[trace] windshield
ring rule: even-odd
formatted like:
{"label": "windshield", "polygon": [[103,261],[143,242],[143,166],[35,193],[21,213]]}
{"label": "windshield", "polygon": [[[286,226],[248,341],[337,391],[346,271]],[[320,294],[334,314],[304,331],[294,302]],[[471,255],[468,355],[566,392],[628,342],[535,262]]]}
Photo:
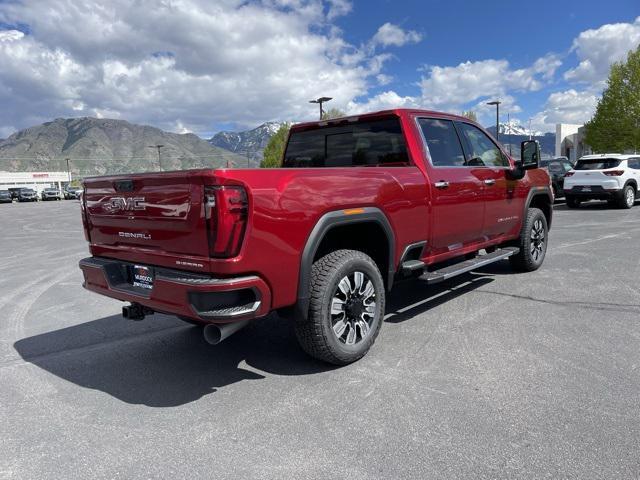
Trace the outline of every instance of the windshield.
{"label": "windshield", "polygon": [[23,189],[22,188],[21,193],[34,193],[34,190],[30,189]]}
{"label": "windshield", "polygon": [[601,159],[591,159],[579,160],[573,169],[577,170],[596,170],[609,169],[618,167],[621,161],[617,159],[605,158]]}
{"label": "windshield", "polygon": [[299,132],[292,131],[285,154],[283,167],[288,168],[313,167],[340,167],[385,165],[386,166],[401,166],[409,163],[406,147],[398,117],[366,121],[344,125],[321,127]]}

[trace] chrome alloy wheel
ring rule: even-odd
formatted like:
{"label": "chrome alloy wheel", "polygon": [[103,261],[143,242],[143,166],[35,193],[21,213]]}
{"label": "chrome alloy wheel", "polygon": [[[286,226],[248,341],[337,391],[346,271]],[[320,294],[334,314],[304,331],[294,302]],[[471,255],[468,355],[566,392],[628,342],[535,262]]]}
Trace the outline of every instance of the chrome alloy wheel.
{"label": "chrome alloy wheel", "polygon": [[339,341],[347,345],[354,345],[362,341],[369,335],[376,313],[376,292],[372,282],[363,272],[355,271],[342,278],[339,282],[332,298],[330,316],[332,329]]}
{"label": "chrome alloy wheel", "polygon": [[544,254],[545,242],[545,231],[544,226],[542,221],[538,217],[534,223],[531,232],[530,252],[533,259],[536,262],[540,261]]}
{"label": "chrome alloy wheel", "polygon": [[629,206],[630,207],[634,205],[635,201],[635,193],[633,189],[634,188],[627,188],[625,195],[625,199],[628,207]]}

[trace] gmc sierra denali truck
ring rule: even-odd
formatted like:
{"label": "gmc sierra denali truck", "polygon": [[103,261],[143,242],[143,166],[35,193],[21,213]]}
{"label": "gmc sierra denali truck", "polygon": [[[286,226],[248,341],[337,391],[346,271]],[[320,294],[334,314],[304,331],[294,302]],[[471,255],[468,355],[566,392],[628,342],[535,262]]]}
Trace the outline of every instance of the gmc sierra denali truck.
{"label": "gmc sierra denali truck", "polygon": [[210,169],[86,178],[81,203],[84,229],[92,256],[81,261],[85,289],[130,303],[122,309],[125,317],[138,320],[154,312],[173,314],[186,321],[204,326],[205,339],[214,344],[255,319],[274,311],[293,321],[301,348],[316,358],[336,364],[346,364],[362,358],[373,344],[383,323],[385,296],[397,281],[419,277],[428,285],[506,258],[516,270],[531,271],[540,267],[545,256],[553,202],[549,175],[538,167],[540,151],[536,141],[521,144],[521,159],[515,162],[485,130],[466,118],[437,112],[400,109],[324,121],[292,126],[280,169]]}

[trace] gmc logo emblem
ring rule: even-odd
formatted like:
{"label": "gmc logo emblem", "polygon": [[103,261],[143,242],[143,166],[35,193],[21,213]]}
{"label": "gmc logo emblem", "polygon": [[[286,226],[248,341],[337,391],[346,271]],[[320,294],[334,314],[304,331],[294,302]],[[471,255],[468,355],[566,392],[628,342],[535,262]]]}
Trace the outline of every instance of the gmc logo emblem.
{"label": "gmc logo emblem", "polygon": [[122,197],[112,197],[109,204],[111,211],[123,211],[144,210],[146,209],[145,198],[143,197],[132,197],[128,198]]}

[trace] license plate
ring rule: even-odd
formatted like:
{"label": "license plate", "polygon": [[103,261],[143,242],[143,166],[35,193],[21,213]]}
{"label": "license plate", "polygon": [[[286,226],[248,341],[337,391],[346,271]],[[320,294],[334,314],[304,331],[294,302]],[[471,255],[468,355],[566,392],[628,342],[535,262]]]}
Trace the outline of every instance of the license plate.
{"label": "license plate", "polygon": [[138,265],[131,266],[132,271],[131,274],[132,282],[133,286],[151,290],[153,287],[153,272],[150,267]]}
{"label": "license plate", "polygon": [[585,192],[590,192],[592,191],[591,187],[582,187],[582,191]]}

